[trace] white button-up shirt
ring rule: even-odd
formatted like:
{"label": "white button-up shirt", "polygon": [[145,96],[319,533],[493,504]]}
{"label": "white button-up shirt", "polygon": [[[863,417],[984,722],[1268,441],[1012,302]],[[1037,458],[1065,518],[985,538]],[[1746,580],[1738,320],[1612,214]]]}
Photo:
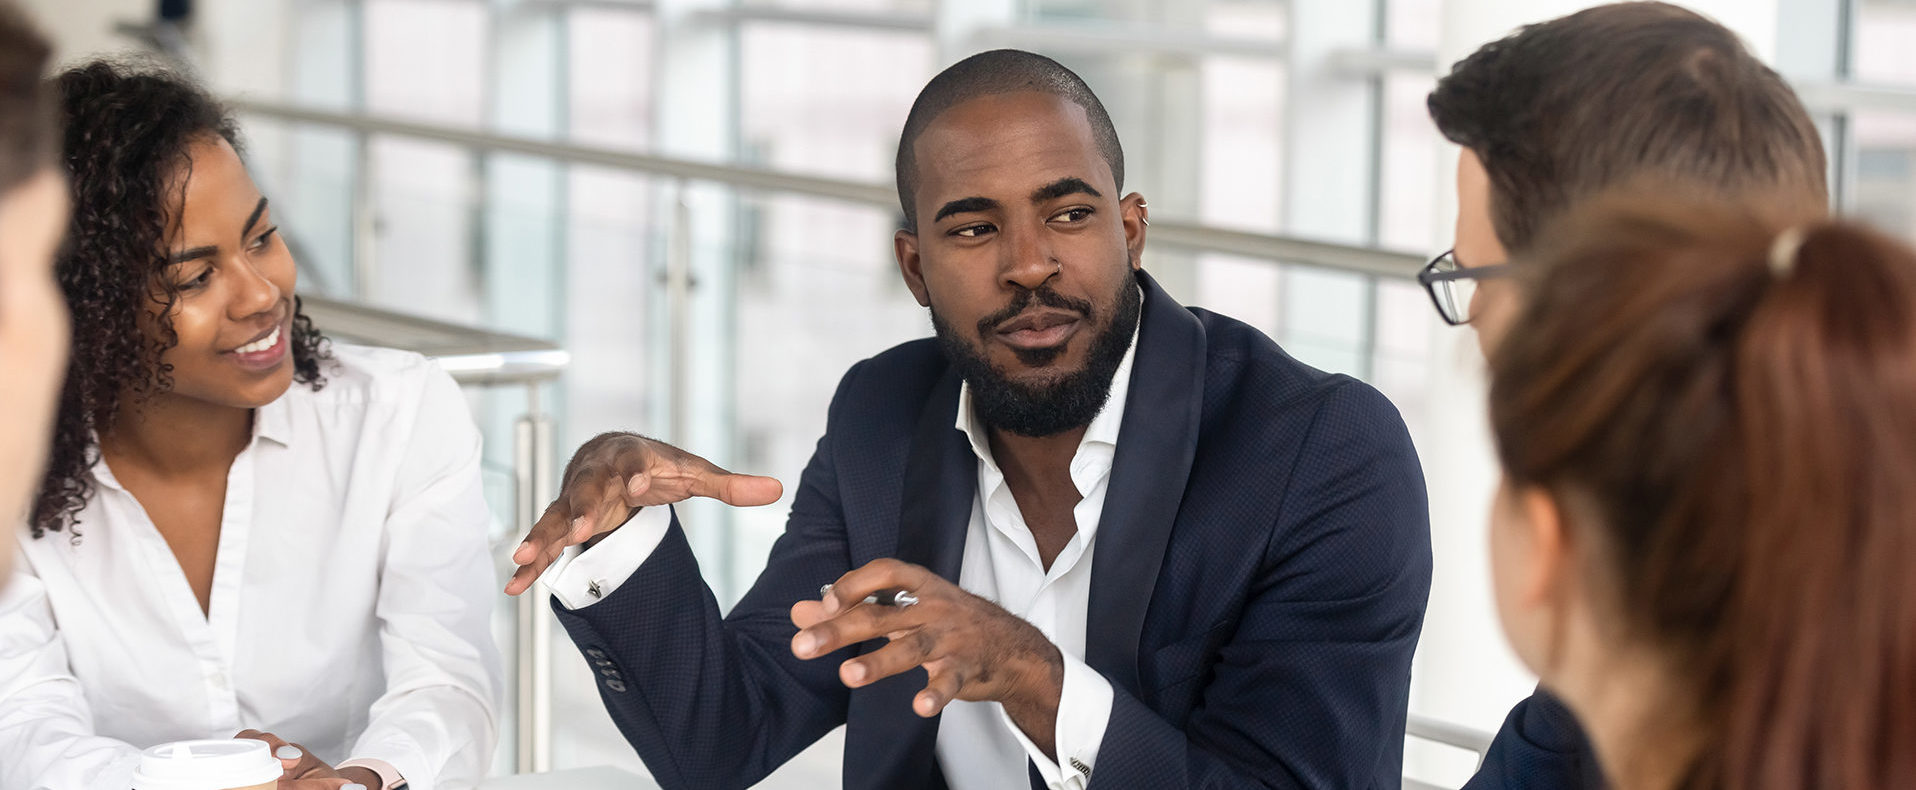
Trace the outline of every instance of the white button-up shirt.
{"label": "white button-up shirt", "polygon": [[[1027,759],[1034,763],[1051,790],[1082,790],[1088,783],[1114,702],[1111,684],[1083,661],[1094,545],[1127,398],[1136,347],[1136,327],[1131,344],[1116,371],[1106,405],[1089,425],[1071,463],[1071,476],[1083,499],[1074,509],[1077,531],[1046,571],[1031,532],[990,451],[988,437],[972,409],[969,385],[961,385],[955,426],[966,434],[978,459],[978,488],[967,532],[959,585],[1032,623],[1060,648],[1066,670],[1053,739],[1058,761],[1046,757],[1009,719],[999,703],[954,701],[944,709],[934,748],[952,790],[998,790],[1028,786]],[[629,523],[584,552],[568,551],[545,573],[545,583],[561,603],[576,610],[608,597],[650,556],[670,528],[670,508],[643,508]]]}
{"label": "white button-up shirt", "polygon": [[209,608],[204,614],[180,566],[142,507],[101,461],[94,466],[95,491],[79,516],[78,539],[65,532],[19,537],[23,563],[0,597],[0,789],[127,788],[141,748],[181,739],[230,738],[241,729],[258,728],[300,743],[331,764],[353,759],[384,760],[418,789],[476,786],[491,765],[501,670],[489,627],[496,580],[487,545],[489,514],[480,485],[480,437],[456,384],[433,363],[414,353],[338,345],[321,391],[299,384],[255,414],[252,439],[230,467]]}

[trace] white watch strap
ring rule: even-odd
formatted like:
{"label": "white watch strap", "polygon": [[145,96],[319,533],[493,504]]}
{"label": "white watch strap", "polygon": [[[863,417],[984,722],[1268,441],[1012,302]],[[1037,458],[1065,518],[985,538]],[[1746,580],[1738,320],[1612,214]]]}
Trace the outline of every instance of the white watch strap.
{"label": "white watch strap", "polygon": [[379,777],[381,784],[377,790],[399,790],[406,787],[406,781],[392,765],[382,760],[372,759],[352,759],[335,766],[335,770],[353,767],[364,768],[373,772]]}

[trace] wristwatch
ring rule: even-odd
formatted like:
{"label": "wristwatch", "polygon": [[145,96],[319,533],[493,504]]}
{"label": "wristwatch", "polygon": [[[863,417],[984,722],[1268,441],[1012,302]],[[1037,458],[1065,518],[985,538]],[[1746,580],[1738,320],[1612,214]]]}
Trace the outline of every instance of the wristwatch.
{"label": "wristwatch", "polygon": [[407,787],[407,781],[392,765],[382,760],[372,759],[352,759],[335,766],[335,770],[355,767],[367,769],[377,775],[381,783],[379,787],[371,790],[400,790]]}

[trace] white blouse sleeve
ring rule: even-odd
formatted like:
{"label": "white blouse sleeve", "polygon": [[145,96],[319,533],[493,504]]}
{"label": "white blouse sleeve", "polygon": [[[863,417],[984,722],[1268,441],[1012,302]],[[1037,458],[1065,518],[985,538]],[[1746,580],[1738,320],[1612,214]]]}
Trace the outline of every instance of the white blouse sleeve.
{"label": "white blouse sleeve", "polygon": [[[46,599],[44,586],[21,556],[20,564],[0,594],[0,790],[85,790],[89,788],[129,787],[140,757],[139,749],[128,743],[95,735],[92,716],[80,684],[70,672],[65,647]],[[54,535],[45,539],[58,540],[65,536]]]}
{"label": "white blouse sleeve", "polygon": [[481,437],[454,381],[435,365],[428,374],[412,433],[407,441],[386,525],[377,605],[387,690],[371,707],[368,726],[351,751],[350,758],[384,760],[404,776],[413,790],[474,786],[487,775],[497,737],[496,710],[502,681],[499,658],[489,629],[496,585],[488,547],[489,516],[480,478]]}

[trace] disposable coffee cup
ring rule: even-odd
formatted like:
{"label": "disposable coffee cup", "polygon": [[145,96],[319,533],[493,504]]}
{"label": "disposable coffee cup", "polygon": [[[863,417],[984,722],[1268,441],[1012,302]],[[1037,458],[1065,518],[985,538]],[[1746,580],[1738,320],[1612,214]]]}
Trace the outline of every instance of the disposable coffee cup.
{"label": "disposable coffee cup", "polygon": [[143,751],[140,764],[133,777],[133,790],[274,790],[283,772],[283,764],[273,756],[266,742],[252,739],[196,740],[162,744]]}

